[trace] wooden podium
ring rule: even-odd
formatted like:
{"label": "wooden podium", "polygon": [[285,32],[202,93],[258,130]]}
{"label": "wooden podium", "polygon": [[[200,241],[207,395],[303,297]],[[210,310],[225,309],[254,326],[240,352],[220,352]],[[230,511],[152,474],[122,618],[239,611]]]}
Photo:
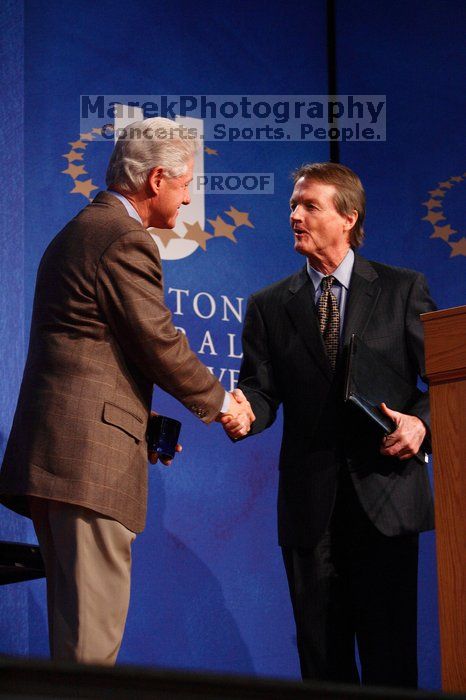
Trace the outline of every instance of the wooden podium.
{"label": "wooden podium", "polygon": [[429,379],[434,466],[434,480],[440,628],[443,690],[453,692],[466,691],[466,427],[466,306],[420,315],[424,325],[426,360],[426,373]]}

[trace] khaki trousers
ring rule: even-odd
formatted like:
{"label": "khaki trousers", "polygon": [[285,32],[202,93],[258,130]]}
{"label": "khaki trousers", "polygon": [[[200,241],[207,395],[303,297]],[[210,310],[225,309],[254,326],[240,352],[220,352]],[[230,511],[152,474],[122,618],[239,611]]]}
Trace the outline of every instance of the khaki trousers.
{"label": "khaki trousers", "polygon": [[47,584],[47,596],[50,650],[52,659],[111,665],[115,663],[122,639],[129,605],[131,561],[131,545],[136,535],[117,521],[77,505],[30,497],[31,515],[45,565]]}

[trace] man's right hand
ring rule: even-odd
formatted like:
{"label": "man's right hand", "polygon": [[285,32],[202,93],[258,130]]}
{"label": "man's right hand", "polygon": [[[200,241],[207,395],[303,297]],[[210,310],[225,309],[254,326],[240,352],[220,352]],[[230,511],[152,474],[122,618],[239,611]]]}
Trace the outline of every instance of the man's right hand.
{"label": "man's right hand", "polygon": [[248,400],[240,389],[235,389],[230,395],[230,405],[226,414],[221,414],[219,419],[223,426],[226,433],[232,438],[244,437],[249,432],[251,424],[256,419]]}

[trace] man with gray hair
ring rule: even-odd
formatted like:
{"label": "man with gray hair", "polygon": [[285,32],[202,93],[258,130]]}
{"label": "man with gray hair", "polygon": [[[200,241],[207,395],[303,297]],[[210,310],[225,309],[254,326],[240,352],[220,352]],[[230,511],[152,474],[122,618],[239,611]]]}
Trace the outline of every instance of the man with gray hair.
{"label": "man with gray hair", "polygon": [[[129,603],[132,542],[145,525],[147,494],[147,448],[145,439],[154,383],[166,391],[207,424],[228,414],[236,418],[245,435],[254,417],[247,402],[225,392],[217,380],[190,349],[185,336],[176,330],[164,301],[160,252],[146,228],[174,228],[180,206],[189,204],[196,141],[169,120],[157,118],[131,124],[128,137],[118,139],[107,172],[108,191],[99,193],[51,242],[41,260],[37,278],[28,355],[15,416],[0,475],[0,501],[14,510],[32,518],[46,567],[50,649],[52,658],[113,665],[120,647]],[[149,457],[154,464],[158,456],[152,452]]]}

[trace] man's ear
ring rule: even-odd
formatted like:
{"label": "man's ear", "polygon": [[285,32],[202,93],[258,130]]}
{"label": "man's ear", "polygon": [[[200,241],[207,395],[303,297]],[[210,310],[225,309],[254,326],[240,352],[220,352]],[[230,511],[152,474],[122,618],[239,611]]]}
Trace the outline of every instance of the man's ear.
{"label": "man's ear", "polygon": [[157,195],[160,189],[161,182],[164,174],[164,171],[162,167],[156,167],[151,170],[148,177],[147,182],[148,191],[149,196]]}
{"label": "man's ear", "polygon": [[353,228],[357,221],[358,217],[358,213],[355,209],[349,214],[345,215],[346,223],[346,231],[348,232]]}

